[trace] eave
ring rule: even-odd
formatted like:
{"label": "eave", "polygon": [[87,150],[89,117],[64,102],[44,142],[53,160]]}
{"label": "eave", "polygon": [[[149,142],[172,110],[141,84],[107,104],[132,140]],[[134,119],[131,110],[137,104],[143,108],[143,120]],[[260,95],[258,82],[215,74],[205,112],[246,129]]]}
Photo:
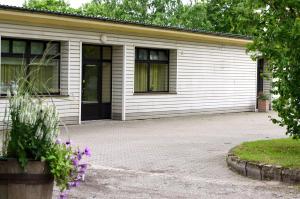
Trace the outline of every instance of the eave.
{"label": "eave", "polygon": [[49,14],[40,12],[36,13],[32,12],[24,12],[20,10],[0,9],[0,20],[4,21],[7,23],[13,23],[53,27],[68,29],[85,30],[116,33],[130,35],[142,36],[159,38],[176,40],[208,43],[225,45],[240,46],[244,47],[248,44],[252,42],[250,39],[232,37],[224,36],[218,36],[211,34],[195,32],[192,32],[159,28],[160,27],[133,24],[127,23],[129,24],[94,19],[90,18],[78,17],[70,15],[63,15]]}

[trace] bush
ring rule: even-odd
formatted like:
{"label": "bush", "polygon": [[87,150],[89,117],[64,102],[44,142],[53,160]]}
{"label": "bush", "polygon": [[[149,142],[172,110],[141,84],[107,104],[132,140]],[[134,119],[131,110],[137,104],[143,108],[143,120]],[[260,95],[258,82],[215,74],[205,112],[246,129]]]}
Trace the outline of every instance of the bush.
{"label": "bush", "polygon": [[62,143],[57,139],[60,132],[59,123],[60,123],[58,113],[54,105],[49,104],[37,95],[35,95],[27,89],[21,84],[8,94],[9,98],[9,105],[6,111],[6,120],[7,126],[4,140],[3,141],[3,155],[8,158],[16,158],[24,169],[29,160],[46,161],[49,166],[50,172],[54,177],[55,181],[61,192],[61,198],[65,198],[67,192],[71,187],[75,187],[79,185],[79,182],[84,180],[84,176],[87,168],[87,164],[80,163],[84,155],[90,156],[90,151],[87,147],[83,152],[78,148],[71,147],[70,141]]}
{"label": "bush", "polygon": [[271,97],[267,94],[261,93],[258,95],[258,99],[261,100],[269,100],[270,98]]}
{"label": "bush", "polygon": [[59,119],[58,114],[54,106],[49,106],[43,105],[41,99],[31,97],[29,93],[22,94],[17,91],[9,99],[9,108],[8,110],[11,122],[10,130],[8,135],[9,139],[7,145],[7,157],[17,157],[22,167],[25,167],[29,159],[37,160],[41,160],[42,155],[46,154],[47,150],[52,147],[53,144],[57,138],[59,131]]}
{"label": "bush", "polygon": [[254,57],[257,58],[262,57],[268,60],[268,69],[272,74],[274,80],[272,92],[279,97],[272,102],[273,109],[278,112],[279,118],[273,119],[273,122],[283,126],[287,127],[286,133],[294,138],[300,138],[300,66],[300,13],[300,5],[299,1],[265,0],[267,1],[260,0],[256,1],[252,1],[250,2],[260,8],[256,12],[260,22],[255,24],[254,41],[249,50],[254,53]]}

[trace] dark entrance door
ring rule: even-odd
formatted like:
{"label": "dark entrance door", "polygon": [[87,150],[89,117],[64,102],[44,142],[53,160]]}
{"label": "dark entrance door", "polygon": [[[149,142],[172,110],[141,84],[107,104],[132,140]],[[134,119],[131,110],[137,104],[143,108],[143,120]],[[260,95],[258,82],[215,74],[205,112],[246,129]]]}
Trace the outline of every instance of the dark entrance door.
{"label": "dark entrance door", "polygon": [[[263,93],[263,88],[264,90],[263,85],[264,81],[263,77],[264,71],[264,59],[258,59],[257,66],[258,67],[257,70],[257,98],[259,94]],[[257,107],[258,105],[258,98],[257,100]]]}
{"label": "dark entrance door", "polygon": [[111,79],[112,69],[111,65],[112,59],[112,48],[109,46],[102,46],[96,45],[84,44],[82,48],[82,101],[81,116],[82,120],[86,120],[107,119],[111,118]]}

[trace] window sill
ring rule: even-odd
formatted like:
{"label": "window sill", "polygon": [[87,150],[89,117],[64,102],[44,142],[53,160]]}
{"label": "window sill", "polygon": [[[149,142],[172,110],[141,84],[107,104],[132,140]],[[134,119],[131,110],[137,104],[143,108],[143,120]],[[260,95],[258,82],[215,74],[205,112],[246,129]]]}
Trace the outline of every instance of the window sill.
{"label": "window sill", "polygon": [[136,96],[143,95],[177,95],[177,92],[148,92],[144,93],[133,93],[133,95],[138,95]]}
{"label": "window sill", "polygon": [[[56,94],[58,95],[39,95],[39,97],[46,98],[66,98],[71,96],[69,95],[62,95]],[[9,97],[5,96],[0,96],[0,99],[6,99]]]}

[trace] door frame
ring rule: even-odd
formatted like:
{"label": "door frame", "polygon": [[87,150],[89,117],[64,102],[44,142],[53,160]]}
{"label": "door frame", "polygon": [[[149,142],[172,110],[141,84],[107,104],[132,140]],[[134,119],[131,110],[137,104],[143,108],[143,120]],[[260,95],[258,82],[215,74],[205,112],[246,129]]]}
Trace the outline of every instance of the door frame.
{"label": "door frame", "polygon": [[[104,118],[99,116],[99,114],[96,120],[107,119],[111,119],[112,117],[112,71],[113,47],[110,45],[105,45],[89,43],[81,43],[81,55],[80,59],[81,63],[80,86],[80,122],[83,121],[88,121],[91,119],[83,119],[83,108],[84,110],[82,96],[83,98],[83,85],[84,69],[84,65],[93,64],[97,65],[99,68],[97,74],[98,72],[97,86],[98,92],[97,96],[99,107],[104,105],[105,104],[110,104],[109,111],[109,116]],[[102,103],[102,82],[103,76],[102,78],[103,72],[103,63],[110,63],[110,103]],[[100,58],[98,59],[88,59],[84,58],[83,51],[84,46],[96,46],[100,48]],[[111,52],[111,58],[109,59],[103,59],[103,48],[106,47],[110,48]]]}

